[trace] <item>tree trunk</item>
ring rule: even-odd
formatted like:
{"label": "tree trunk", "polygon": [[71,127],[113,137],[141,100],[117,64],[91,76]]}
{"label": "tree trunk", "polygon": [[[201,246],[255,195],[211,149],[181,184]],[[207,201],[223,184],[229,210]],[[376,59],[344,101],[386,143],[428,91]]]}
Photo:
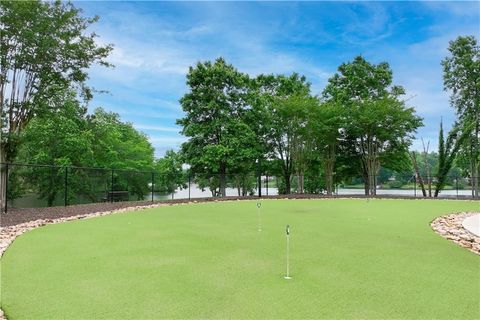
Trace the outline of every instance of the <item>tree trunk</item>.
{"label": "tree trunk", "polygon": [[327,195],[332,195],[333,187],[333,178],[334,160],[332,159],[326,159],[325,162],[325,175],[326,189]]}
{"label": "tree trunk", "polygon": [[329,146],[327,155],[324,160],[324,168],[326,189],[327,195],[332,195],[333,191],[333,173],[335,165],[335,146]]}
{"label": "tree trunk", "polygon": [[417,182],[418,182],[420,186],[422,191],[423,197],[425,197],[427,196],[424,183],[422,178],[420,172],[417,161],[416,156],[416,155],[413,151],[410,155],[415,172],[415,178]]}
{"label": "tree trunk", "polygon": [[5,209],[6,205],[7,197],[7,189],[6,191],[8,177],[7,176],[7,168],[5,164],[3,163],[6,163],[6,150],[2,149],[0,149],[0,163],[2,163],[0,166],[0,213],[3,213]]}
{"label": "tree trunk", "polygon": [[471,171],[471,181],[472,197],[474,198],[478,198],[479,196],[478,190],[479,188],[479,164],[475,157],[474,159],[472,156]]}
{"label": "tree trunk", "polygon": [[375,196],[376,194],[376,175],[377,169],[376,160],[375,156],[369,156],[368,160],[368,175],[370,191],[370,195]]}
{"label": "tree trunk", "polygon": [[226,195],[226,167],[224,163],[221,163],[220,166],[220,174],[219,189],[219,193],[220,197],[225,197]]}
{"label": "tree trunk", "polygon": [[475,114],[475,124],[473,144],[472,165],[472,195],[475,199],[479,197],[479,180],[480,166],[478,157],[480,156],[480,126],[480,113],[477,107],[477,111]]}
{"label": "tree trunk", "polygon": [[290,174],[286,173],[284,174],[285,184],[285,194],[289,194],[291,193],[291,189]]}
{"label": "tree trunk", "polygon": [[365,194],[367,197],[370,193],[370,183],[368,175],[368,172],[365,168],[363,174],[364,184],[364,188]]}
{"label": "tree trunk", "polygon": [[366,147],[366,151],[363,156],[362,160],[364,171],[364,177],[368,183],[365,187],[367,197],[368,195],[375,196],[376,194],[376,175],[378,172],[380,166],[378,156],[378,147],[376,143],[370,139],[368,139]]}
{"label": "tree trunk", "polygon": [[302,172],[299,172],[298,175],[298,181],[299,193],[302,194],[304,193],[304,176]]}
{"label": "tree trunk", "polygon": [[226,195],[226,175],[225,173],[221,173],[220,176],[219,197],[225,197]]}

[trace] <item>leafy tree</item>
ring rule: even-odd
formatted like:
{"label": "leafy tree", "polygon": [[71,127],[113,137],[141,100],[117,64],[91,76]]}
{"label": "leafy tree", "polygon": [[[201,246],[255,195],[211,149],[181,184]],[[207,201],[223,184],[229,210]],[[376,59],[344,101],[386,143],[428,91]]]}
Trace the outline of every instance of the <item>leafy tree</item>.
{"label": "leafy tree", "polygon": [[450,56],[446,57],[442,62],[444,74],[444,88],[451,92],[451,104],[455,107],[458,117],[459,125],[465,128],[470,128],[469,134],[465,140],[463,147],[463,152],[467,153],[470,163],[470,173],[472,180],[472,194],[475,198],[479,196],[479,188],[478,181],[480,166],[480,47],[475,36],[460,36],[455,41],[451,41],[449,47]]}
{"label": "leafy tree", "polygon": [[470,132],[469,128],[468,128],[462,132],[462,128],[460,128],[457,123],[449,133],[447,138],[445,142],[443,131],[443,124],[441,121],[440,125],[439,140],[439,157],[437,173],[436,175],[437,179],[435,186],[435,190],[434,197],[438,197],[441,190],[443,190],[447,181],[448,174],[451,170],[453,166],[457,153],[468,136]]}
{"label": "leafy tree", "polygon": [[[120,191],[128,190],[132,194],[136,195],[138,200],[142,200],[149,190],[148,186],[151,181],[151,172],[154,160],[154,149],[145,134],[136,130],[131,123],[125,123],[121,121],[118,114],[111,112],[107,112],[101,108],[97,108],[88,118],[89,127],[93,135],[94,143],[92,143],[93,161],[93,166],[103,168],[113,168],[113,189]],[[109,184],[111,179],[106,179],[111,172],[104,172],[105,176],[99,178]],[[106,186],[104,190],[109,190],[112,186]],[[141,172],[133,173],[129,171],[143,171]]]}
{"label": "leafy tree", "polygon": [[177,123],[183,127],[182,133],[190,139],[182,145],[182,152],[194,172],[213,175],[218,174],[219,180],[219,196],[225,196],[226,180],[227,171],[234,171],[239,163],[252,163],[258,158],[257,139],[255,132],[245,120],[251,110],[248,103],[249,99],[249,90],[250,81],[248,76],[238,71],[231,65],[226,63],[224,59],[218,58],[214,63],[210,62],[199,63],[194,67],[190,67],[187,77],[187,84],[191,90],[180,101],[185,114],[184,118],[178,120]]}
{"label": "leafy tree", "polygon": [[[121,122],[118,115],[106,112],[102,109],[96,109],[93,115],[87,116],[86,109],[77,101],[75,93],[69,91],[64,94],[58,93],[59,104],[62,100],[64,105],[32,119],[23,132],[20,149],[16,158],[17,162],[41,165],[21,169],[17,167],[17,184],[24,184],[23,191],[34,191],[51,206],[59,196],[64,194],[65,179],[68,179],[67,201],[71,204],[78,202],[82,196],[92,201],[98,201],[99,195],[111,189],[112,173],[110,169],[88,169],[83,167],[114,168],[114,187],[118,190],[128,190],[142,200],[148,190],[148,184],[151,180],[151,173],[142,171],[152,169],[153,157],[153,149],[144,134],[137,131],[130,124]],[[50,168],[43,165],[56,166]],[[16,196],[22,194],[18,191]],[[137,170],[132,172],[125,170]]]}
{"label": "leafy tree", "polygon": [[95,142],[92,146],[94,163],[93,166],[97,167],[132,170],[151,170],[154,158],[154,150],[146,134],[135,129],[131,123],[122,122],[119,115],[113,112],[108,112],[101,108],[97,108],[88,118],[88,122]]}
{"label": "leafy tree", "polygon": [[222,195],[219,190],[220,188],[220,182],[219,175],[206,174],[202,173],[204,174],[195,174],[194,180],[197,184],[199,188],[203,191],[208,187],[213,197],[223,196]]}
{"label": "leafy tree", "polygon": [[[87,70],[92,64],[109,65],[104,59],[112,49],[111,45],[99,46],[94,33],[87,33],[88,28],[99,18],[83,18],[80,11],[70,3],[34,1],[0,1],[0,114],[1,118],[0,125],[1,140],[0,145],[0,162],[12,162],[18,150],[21,133],[31,119],[50,109],[62,107],[62,104],[52,103],[58,92],[75,87],[85,99],[89,99],[92,94],[86,83],[88,76]],[[0,179],[0,205],[3,209],[6,176],[3,170]]]}
{"label": "leafy tree", "polygon": [[254,188],[256,187],[257,183],[257,174],[254,174],[254,171],[250,171],[252,172],[248,172],[237,174],[235,174],[231,176],[231,181],[232,187],[237,189],[237,192],[238,196],[244,196],[253,195],[254,193]]}
{"label": "leafy tree", "polygon": [[[47,200],[48,207],[52,205],[59,194],[64,194],[64,181],[66,173],[63,167],[72,166],[82,166],[92,161],[92,135],[85,120],[86,110],[76,99],[75,94],[70,91],[64,94],[59,91],[58,96],[64,99],[63,106],[55,108],[32,119],[23,132],[17,161],[32,164],[58,166],[58,169],[34,166],[26,168],[22,175],[26,179],[25,183],[34,188],[39,197]],[[73,199],[78,191],[79,181],[71,181],[68,196],[69,200]]]}
{"label": "leafy tree", "polygon": [[413,134],[422,124],[421,119],[415,115],[414,109],[406,106],[400,98],[404,93],[404,88],[392,84],[392,72],[388,64],[384,62],[377,65],[371,64],[359,55],[351,62],[342,64],[339,68],[339,72],[329,79],[329,82],[323,93],[324,100],[333,102],[346,108],[346,125],[345,129],[346,143],[350,144],[350,150],[360,158],[360,164],[362,168],[365,182],[365,194],[376,195],[376,177],[381,164],[385,162],[388,163],[388,158],[399,153],[405,155],[413,138]]}
{"label": "leafy tree", "polygon": [[[265,128],[265,133],[262,138],[265,142],[268,156],[273,159],[277,159],[285,186],[284,190],[287,194],[291,193],[291,176],[296,170],[301,177],[305,171],[306,151],[308,148],[305,143],[307,143],[305,129],[307,117],[307,107],[313,103],[310,93],[310,85],[303,76],[302,77],[295,73],[288,77],[281,75],[276,76],[272,75],[261,75],[257,77],[256,81],[260,104],[264,111],[264,115],[262,120]],[[303,189],[303,182],[299,188]]]}
{"label": "leafy tree", "polygon": [[158,191],[168,193],[173,193],[179,187],[186,188],[186,175],[182,167],[183,163],[183,160],[180,154],[172,150],[168,150],[163,158],[157,159],[154,166],[155,174],[155,189]]}
{"label": "leafy tree", "polygon": [[334,170],[338,151],[338,147],[343,137],[344,124],[345,118],[344,109],[332,103],[327,102],[313,108],[311,108],[309,113],[308,130],[309,134],[313,140],[313,147],[315,152],[317,153],[323,164],[323,174],[325,181],[325,188],[327,195],[331,195],[334,188]]}

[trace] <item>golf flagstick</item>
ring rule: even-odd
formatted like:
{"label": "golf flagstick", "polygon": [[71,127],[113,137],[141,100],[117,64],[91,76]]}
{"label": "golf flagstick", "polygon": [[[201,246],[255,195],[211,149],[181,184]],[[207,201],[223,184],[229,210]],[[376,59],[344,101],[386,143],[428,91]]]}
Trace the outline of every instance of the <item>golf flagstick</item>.
{"label": "golf flagstick", "polygon": [[289,264],[289,244],[290,228],[288,224],[286,227],[286,276],[283,278],[287,279],[291,279],[290,275]]}
{"label": "golf flagstick", "polygon": [[258,222],[258,231],[262,231],[261,224],[261,217],[260,212],[261,204],[259,201],[256,206],[257,206],[257,210]]}

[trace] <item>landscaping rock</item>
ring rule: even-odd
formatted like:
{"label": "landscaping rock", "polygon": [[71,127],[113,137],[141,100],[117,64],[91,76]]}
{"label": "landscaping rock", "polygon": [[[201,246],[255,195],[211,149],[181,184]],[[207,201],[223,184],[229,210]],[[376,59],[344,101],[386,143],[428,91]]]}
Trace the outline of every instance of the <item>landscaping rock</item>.
{"label": "landscaping rock", "polygon": [[452,241],[458,245],[480,255],[480,238],[469,232],[463,227],[462,223],[465,218],[478,214],[473,212],[460,212],[462,213],[457,213],[445,215],[437,218],[431,222],[431,226],[433,230],[441,236],[448,240]]}

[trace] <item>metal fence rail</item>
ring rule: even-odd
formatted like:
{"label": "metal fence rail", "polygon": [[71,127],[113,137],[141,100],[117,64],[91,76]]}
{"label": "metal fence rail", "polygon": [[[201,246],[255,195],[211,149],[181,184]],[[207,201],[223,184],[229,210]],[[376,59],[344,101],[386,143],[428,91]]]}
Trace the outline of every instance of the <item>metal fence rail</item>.
{"label": "metal fence rail", "polygon": [[[1,212],[8,212],[8,208],[24,208],[73,205],[80,204],[123,201],[153,201],[173,199],[187,199],[228,196],[244,197],[286,194],[289,184],[291,193],[326,194],[325,180],[335,181],[333,196],[365,196],[364,177],[355,176],[344,178],[340,181],[334,176],[327,179],[321,176],[306,176],[291,175],[288,185],[284,177],[270,174],[265,172],[261,173],[236,174],[230,173],[223,176],[213,173],[197,173],[186,170],[174,175],[148,170],[140,170],[44,165],[13,163],[0,163],[0,180]],[[424,196],[419,184],[420,179],[410,172],[397,173],[390,177],[375,177],[376,184],[375,191],[377,196],[397,196],[417,198]],[[464,177],[451,175],[447,177],[445,189],[437,196],[443,198],[475,198],[472,189],[472,182],[479,177]],[[434,196],[435,177],[421,177],[421,181],[426,185],[426,196]],[[430,183],[433,190],[427,189]]]}

